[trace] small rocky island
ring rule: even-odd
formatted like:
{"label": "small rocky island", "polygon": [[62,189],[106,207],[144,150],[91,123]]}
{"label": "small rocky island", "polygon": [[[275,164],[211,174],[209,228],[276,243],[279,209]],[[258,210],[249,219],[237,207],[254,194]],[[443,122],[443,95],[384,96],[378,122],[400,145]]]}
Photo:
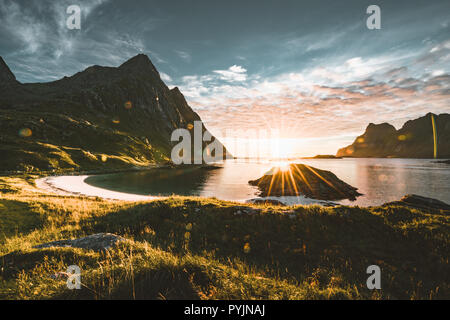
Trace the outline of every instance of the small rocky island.
{"label": "small rocky island", "polygon": [[304,157],[301,159],[343,159],[343,157],[339,157],[334,155],[319,155],[321,154],[311,157]]}
{"label": "small rocky island", "polygon": [[262,177],[258,179],[249,181],[249,184],[259,187],[260,192],[260,196],[295,196],[302,195],[311,198],[321,200],[337,200],[348,199],[354,201],[356,197],[361,195],[356,188],[339,179],[336,175],[329,171],[319,169],[303,164],[291,164],[285,168],[274,167]]}

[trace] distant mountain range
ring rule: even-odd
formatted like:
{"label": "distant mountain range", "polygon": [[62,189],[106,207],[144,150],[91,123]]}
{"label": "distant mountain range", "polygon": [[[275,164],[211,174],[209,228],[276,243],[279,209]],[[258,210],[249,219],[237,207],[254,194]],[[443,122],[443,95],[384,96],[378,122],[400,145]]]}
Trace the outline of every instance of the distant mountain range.
{"label": "distant mountain range", "polygon": [[407,158],[433,158],[435,154],[437,158],[450,158],[450,114],[443,114],[437,115],[429,113],[424,116],[414,120],[407,121],[400,130],[396,130],[395,127],[387,123],[377,124],[370,123],[363,135],[357,137],[352,144],[344,148],[338,150],[336,156],[341,157],[384,157]]}
{"label": "distant mountain range", "polygon": [[92,66],[72,76],[52,82],[23,84],[18,82],[4,60],[0,56],[0,171],[11,170],[30,170],[34,168],[42,170],[62,169],[81,169],[86,170],[106,167],[123,168],[170,161],[171,149],[176,142],[169,141],[174,129],[181,128],[192,130],[194,121],[201,121],[199,115],[193,111],[178,88],[169,89],[161,79],[159,74],[147,55],[139,54],[117,67]]}

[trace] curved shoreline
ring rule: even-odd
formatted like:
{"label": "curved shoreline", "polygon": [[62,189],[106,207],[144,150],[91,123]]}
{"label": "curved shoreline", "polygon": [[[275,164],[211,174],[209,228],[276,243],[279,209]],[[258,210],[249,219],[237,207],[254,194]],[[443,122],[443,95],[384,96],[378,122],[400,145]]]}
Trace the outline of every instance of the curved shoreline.
{"label": "curved shoreline", "polygon": [[[36,187],[41,190],[55,194],[64,196],[97,197],[108,200],[130,201],[134,202],[139,201],[151,201],[165,199],[168,197],[160,196],[147,196],[108,190],[103,188],[93,186],[86,183],[85,180],[91,175],[75,175],[71,176],[49,176],[41,178],[35,180]],[[316,204],[326,206],[333,206],[338,204],[329,201],[309,199],[302,196],[292,197],[287,196],[283,197],[260,197],[241,200],[229,200],[229,201],[245,203],[251,203],[255,200],[278,200],[287,206],[303,204],[304,205]],[[298,201],[299,198],[303,199],[299,204]],[[294,200],[290,198],[295,198]]]}
{"label": "curved shoreline", "polygon": [[149,201],[163,199],[166,197],[154,196],[146,196],[113,191],[89,185],[84,181],[90,176],[86,175],[74,176],[52,176],[41,178],[35,180],[36,186],[39,189],[56,194],[70,196],[76,196],[97,197],[110,200],[135,201]]}

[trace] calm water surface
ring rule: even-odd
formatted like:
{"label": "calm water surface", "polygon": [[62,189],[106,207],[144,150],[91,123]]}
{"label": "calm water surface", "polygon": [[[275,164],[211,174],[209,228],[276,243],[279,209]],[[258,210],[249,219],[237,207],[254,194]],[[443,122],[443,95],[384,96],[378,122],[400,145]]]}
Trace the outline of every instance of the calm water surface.
{"label": "calm water surface", "polygon": [[[403,195],[412,193],[435,198],[450,204],[450,166],[446,164],[440,164],[428,159],[364,159],[345,159],[297,160],[293,163],[304,163],[322,169],[332,171],[339,178],[357,188],[359,192],[364,194],[355,201],[343,200],[338,202],[343,204],[367,206],[372,205],[378,205],[386,202],[400,199]],[[210,170],[204,169],[157,169],[139,172],[109,174],[90,177],[84,181],[91,185],[111,190],[143,195],[187,195],[207,197],[214,197],[225,200],[244,201],[259,197],[257,188],[249,185],[248,180],[257,179],[278,163],[272,162],[254,162],[236,159],[238,160],[228,160],[221,164],[219,169]],[[271,197],[289,204],[307,204],[317,202],[316,200],[299,197]]]}

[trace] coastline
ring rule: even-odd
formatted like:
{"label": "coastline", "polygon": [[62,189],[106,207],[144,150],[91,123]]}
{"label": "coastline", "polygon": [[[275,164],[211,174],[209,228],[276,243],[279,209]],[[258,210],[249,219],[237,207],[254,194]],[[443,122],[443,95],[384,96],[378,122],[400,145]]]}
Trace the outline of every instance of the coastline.
{"label": "coastline", "polygon": [[[168,198],[163,196],[145,196],[136,194],[114,191],[90,185],[84,181],[92,175],[75,175],[65,176],[49,176],[36,179],[35,182],[36,188],[46,193],[49,193],[66,196],[91,197],[97,197],[106,200],[113,200],[137,202],[138,201],[149,201],[160,200]],[[276,197],[271,196],[267,197],[256,197],[243,200],[227,200],[233,202],[238,202],[244,204],[251,204],[256,200],[264,201],[265,200],[277,200],[281,202],[283,206],[308,205],[320,205],[326,207],[340,205],[337,203],[332,201],[311,199],[303,196],[284,196]],[[303,199],[301,204],[296,202],[299,198]],[[197,196],[198,198],[202,198],[201,196]]]}
{"label": "coastline", "polygon": [[92,186],[84,182],[90,175],[75,175],[73,176],[50,176],[36,179],[35,182],[37,188],[46,192],[50,192],[59,195],[76,196],[97,197],[108,200],[135,201],[150,201],[162,199],[166,197],[154,196],[146,196],[113,191]]}
{"label": "coastline", "polygon": [[[152,170],[152,169],[170,167],[166,165],[154,165],[156,166],[141,168],[134,168],[130,170],[110,170],[90,172],[86,171],[60,173],[55,175],[55,173],[47,172],[47,175],[41,173],[38,177],[34,177],[36,187],[45,193],[49,193],[67,196],[92,197],[96,197],[108,200],[131,201],[129,202],[144,201],[149,201],[167,198],[167,195],[154,194],[150,190],[146,195],[118,189],[114,191],[106,188],[100,185],[92,185],[85,182],[87,178],[91,177],[97,174],[104,174],[120,172],[128,172]],[[310,205],[315,204],[327,207],[341,205],[369,207],[372,206],[381,205],[386,202],[398,200],[408,192],[406,192],[395,197],[386,198],[385,202],[378,202],[374,204],[358,204],[339,201],[328,201],[311,199],[303,196],[263,197],[257,194],[244,199],[223,198],[219,197],[221,199],[227,201],[237,202],[245,204],[251,203],[255,200],[259,201],[266,200],[276,200],[287,206],[304,205]],[[191,195],[192,197],[203,198],[212,196],[211,195]],[[200,168],[215,168],[215,166],[200,166]],[[436,198],[431,195],[424,195],[429,197]],[[437,161],[430,161],[434,163]],[[416,192],[415,194],[421,194]],[[445,166],[445,164],[440,165]]]}
{"label": "coastline", "polygon": [[[123,172],[132,172],[150,170],[157,168],[167,168],[171,166],[160,164],[155,164],[154,166],[146,167],[136,167],[131,169],[117,170],[87,171],[71,172],[71,174],[61,175],[53,175],[43,176],[34,180],[37,189],[58,195],[73,196],[98,197],[107,200],[134,201],[149,201],[165,199],[168,197],[162,196],[154,196],[150,195],[146,196],[142,195],[115,191],[93,186],[86,183],[85,180],[95,174],[107,174]],[[200,168],[215,169],[216,167],[212,165],[205,166],[199,166]]]}

